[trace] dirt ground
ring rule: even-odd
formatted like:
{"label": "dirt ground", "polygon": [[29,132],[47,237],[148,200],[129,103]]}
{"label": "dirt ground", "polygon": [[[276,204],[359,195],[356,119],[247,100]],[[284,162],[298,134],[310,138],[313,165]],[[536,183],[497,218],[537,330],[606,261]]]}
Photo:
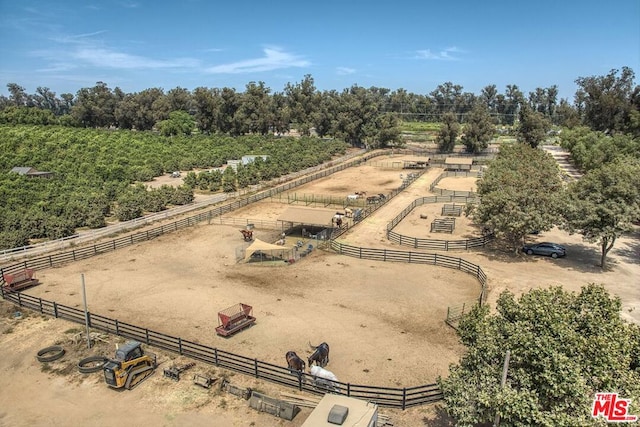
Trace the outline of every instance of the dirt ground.
{"label": "dirt ground", "polygon": [[[80,273],[85,275],[89,311],[282,366],[288,349],[305,356],[310,352],[308,344],[326,341],[331,345],[331,361],[328,367],[343,383],[406,387],[432,382],[461,357],[463,350],[452,329],[444,325],[447,307],[475,300],[479,293],[479,283],[468,274],[440,267],[366,261],[317,250],[293,265],[236,264],[236,252],[245,245],[236,227],[204,224],[60,268],[39,271],[42,284],[27,291],[31,295],[82,308]],[[251,410],[244,401],[216,390],[200,389],[187,380],[174,383],[158,373],[131,392],[110,391],[99,374],[83,375],[75,371],[77,360],[92,353],[111,354],[118,337],[104,337],[108,342],[89,352],[82,343],[72,344],[70,340],[82,326],[33,314],[19,320],[12,317],[15,309],[4,302],[0,325],[0,371],[11,375],[0,375],[0,399],[16,403],[0,408],[0,426],[115,425],[149,425],[300,426],[310,410],[305,408],[291,423]],[[640,232],[621,239],[610,256],[611,268],[603,272],[596,266],[599,256],[598,247],[557,230],[533,238],[566,244],[569,254],[566,259],[528,257],[497,248],[446,253],[480,265],[489,277],[489,304],[493,304],[501,291],[508,288],[517,294],[538,286],[560,285],[576,291],[589,282],[602,283],[623,301],[624,317],[640,323]],[[389,243],[385,236],[386,224],[416,198],[430,196],[429,185],[443,171],[431,168],[412,185],[339,239],[354,246],[414,250]],[[300,194],[345,195],[364,190],[369,194],[387,193],[400,185],[399,174],[407,171],[381,170],[367,165],[346,170],[296,189]],[[396,227],[396,232],[416,237],[440,239],[461,239],[479,235],[477,228],[464,216],[457,218],[454,234],[428,233],[431,219],[440,215],[441,204],[419,206]],[[217,311],[241,301],[253,306],[257,324],[227,340],[216,336]],[[435,404],[405,411],[380,410],[400,426],[448,425],[448,421]],[[232,382],[276,396],[285,389],[199,363],[193,371],[229,377]],[[290,205],[281,203],[263,202],[232,213],[234,217],[273,220]],[[64,342],[69,354],[45,367],[33,357],[39,348]],[[440,181],[438,188],[467,191],[475,187],[475,178],[449,178]],[[275,230],[256,229],[254,236],[273,243],[279,233]],[[161,368],[184,361],[160,352]]]}

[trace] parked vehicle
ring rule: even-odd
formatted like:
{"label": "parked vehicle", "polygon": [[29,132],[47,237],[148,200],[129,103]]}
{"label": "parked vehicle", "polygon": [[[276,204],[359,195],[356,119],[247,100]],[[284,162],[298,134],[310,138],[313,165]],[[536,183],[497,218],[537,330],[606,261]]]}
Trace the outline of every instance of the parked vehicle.
{"label": "parked vehicle", "polygon": [[566,256],[566,249],[562,246],[558,244],[549,242],[542,242],[523,246],[522,251],[528,255],[541,255],[550,256],[553,258],[563,257]]}

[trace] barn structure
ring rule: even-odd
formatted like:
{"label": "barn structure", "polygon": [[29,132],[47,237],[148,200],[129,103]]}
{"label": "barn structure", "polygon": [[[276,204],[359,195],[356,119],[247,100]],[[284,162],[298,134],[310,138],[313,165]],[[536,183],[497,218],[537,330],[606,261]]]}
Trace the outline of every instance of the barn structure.
{"label": "barn structure", "polygon": [[32,167],[14,167],[11,171],[12,173],[16,173],[20,175],[29,177],[30,178],[41,178],[50,179],[54,177],[54,172],[39,171]]}
{"label": "barn structure", "polygon": [[282,224],[282,229],[288,235],[298,235],[302,237],[313,237],[324,240],[328,239],[331,229],[335,227],[334,220],[341,213],[334,209],[320,208],[290,207],[280,215],[276,220]]}
{"label": "barn structure", "polygon": [[447,157],[445,160],[445,170],[452,171],[470,171],[473,163],[473,158],[467,157]]}

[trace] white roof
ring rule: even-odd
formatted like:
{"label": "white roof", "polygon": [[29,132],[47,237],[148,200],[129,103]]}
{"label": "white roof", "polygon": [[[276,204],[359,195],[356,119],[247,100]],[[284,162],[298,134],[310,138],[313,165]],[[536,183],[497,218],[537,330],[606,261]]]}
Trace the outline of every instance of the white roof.
{"label": "white roof", "polygon": [[377,405],[373,403],[358,399],[340,395],[326,394],[302,425],[301,427],[333,427],[337,426],[327,421],[329,414],[334,405],[346,406],[349,410],[348,415],[341,427],[364,427],[375,426],[377,421]]}

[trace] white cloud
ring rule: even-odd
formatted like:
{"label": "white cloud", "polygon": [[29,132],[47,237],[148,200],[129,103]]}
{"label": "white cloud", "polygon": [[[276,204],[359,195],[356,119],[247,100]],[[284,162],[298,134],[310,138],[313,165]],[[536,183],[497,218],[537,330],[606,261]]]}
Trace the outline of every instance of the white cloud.
{"label": "white cloud", "polygon": [[344,67],[337,67],[336,70],[337,74],[340,75],[348,75],[356,73],[356,70],[352,68]]}
{"label": "white cloud", "polygon": [[96,32],[59,37],[51,39],[63,47],[36,50],[31,52],[32,56],[42,58],[48,62],[38,71],[47,72],[57,72],[86,67],[93,67],[113,69],[190,69],[200,67],[200,61],[192,58],[159,59],[122,52],[112,49],[97,41],[93,37],[104,33],[104,31],[96,31]]}
{"label": "white cloud", "polygon": [[198,65],[197,60],[187,58],[170,60],[159,60],[146,57],[128,54],[100,48],[80,48],[70,53],[72,57],[92,66],[109,68],[124,69],[148,69],[179,68],[194,67]]}
{"label": "white cloud", "polygon": [[460,53],[464,53],[464,51],[455,47],[448,47],[437,52],[433,52],[429,49],[416,51],[416,58],[420,59],[435,60],[446,60],[450,61],[461,60],[456,54]]}
{"label": "white cloud", "polygon": [[276,47],[263,48],[264,57],[246,60],[214,66],[207,69],[206,72],[217,74],[235,74],[268,71],[287,68],[296,67],[300,68],[309,66],[310,62],[300,57],[284,51],[280,48]]}
{"label": "white cloud", "polygon": [[121,5],[122,7],[130,9],[137,8],[139,7],[139,4],[136,2],[122,2]]}

